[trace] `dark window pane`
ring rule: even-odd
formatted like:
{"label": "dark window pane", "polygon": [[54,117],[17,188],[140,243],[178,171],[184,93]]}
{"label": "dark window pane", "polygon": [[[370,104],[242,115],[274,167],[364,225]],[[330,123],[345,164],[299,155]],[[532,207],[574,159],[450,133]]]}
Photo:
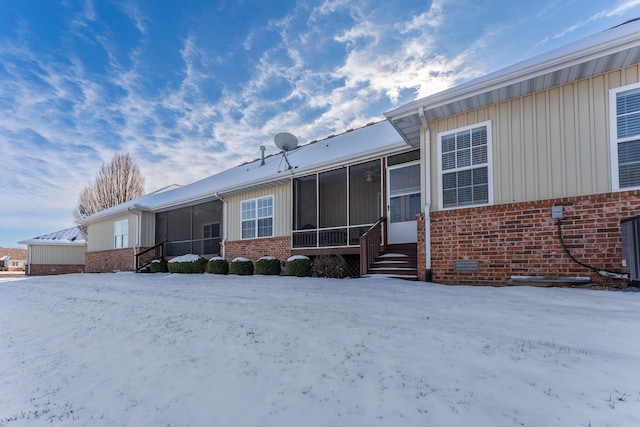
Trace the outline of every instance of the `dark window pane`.
{"label": "dark window pane", "polygon": [[298,230],[313,229],[317,228],[317,198],[316,175],[303,177],[294,179],[294,229]]}
{"label": "dark window pane", "polygon": [[349,225],[373,224],[381,216],[380,207],[381,179],[381,160],[374,161],[352,166],[349,169]]}
{"label": "dark window pane", "polygon": [[347,168],[330,171],[319,174],[319,188],[320,228],[341,226],[345,226],[347,221]]}

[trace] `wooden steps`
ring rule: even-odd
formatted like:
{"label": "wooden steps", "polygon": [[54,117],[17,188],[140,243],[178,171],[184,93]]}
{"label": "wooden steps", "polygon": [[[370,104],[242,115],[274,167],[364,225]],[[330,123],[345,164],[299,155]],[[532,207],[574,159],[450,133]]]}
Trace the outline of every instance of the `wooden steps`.
{"label": "wooden steps", "polygon": [[407,280],[417,280],[417,245],[414,243],[398,244],[387,245],[381,253],[369,267],[367,275],[383,275],[395,278],[399,278]]}

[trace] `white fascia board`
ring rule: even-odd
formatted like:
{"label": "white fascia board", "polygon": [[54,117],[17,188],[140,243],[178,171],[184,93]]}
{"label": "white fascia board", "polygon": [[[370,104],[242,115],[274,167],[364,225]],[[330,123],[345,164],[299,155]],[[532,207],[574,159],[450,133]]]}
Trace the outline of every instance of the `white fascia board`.
{"label": "white fascia board", "polygon": [[53,240],[28,239],[23,241],[17,242],[19,244],[35,246],[87,246],[87,241],[81,241],[79,242],[75,241]]}

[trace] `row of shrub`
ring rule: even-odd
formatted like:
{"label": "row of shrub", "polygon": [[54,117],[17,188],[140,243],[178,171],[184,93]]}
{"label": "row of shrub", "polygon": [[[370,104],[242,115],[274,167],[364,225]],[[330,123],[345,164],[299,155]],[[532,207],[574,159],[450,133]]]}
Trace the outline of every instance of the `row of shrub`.
{"label": "row of shrub", "polygon": [[292,256],[286,261],[283,272],[281,261],[274,257],[268,256],[258,259],[255,264],[251,260],[242,257],[236,258],[230,263],[221,257],[214,257],[209,260],[197,255],[190,254],[174,258],[168,262],[160,260],[152,261],[150,268],[151,273],[160,272],[199,274],[206,272],[211,274],[260,275],[278,275],[283,274],[289,276],[305,277],[309,276],[331,278],[344,278],[346,269],[346,263],[343,257],[339,255],[321,255],[316,257],[313,262],[307,256]]}

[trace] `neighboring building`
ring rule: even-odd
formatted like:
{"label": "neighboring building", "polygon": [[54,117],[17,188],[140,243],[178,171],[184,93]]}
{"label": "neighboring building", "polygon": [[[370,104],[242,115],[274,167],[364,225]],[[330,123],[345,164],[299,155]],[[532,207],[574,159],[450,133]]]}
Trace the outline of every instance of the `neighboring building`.
{"label": "neighboring building", "polygon": [[15,248],[4,248],[0,247],[0,271],[11,271],[16,272],[25,270],[27,252],[25,249]]}
{"label": "neighboring building", "polygon": [[[426,208],[419,218],[419,277],[441,283],[504,284],[513,276],[586,276],[599,283],[620,283],[576,262],[566,253],[560,240],[561,230],[567,248],[575,259],[599,270],[626,271],[622,257],[620,220],[640,214],[640,28],[640,22],[635,20],[483,77],[412,102],[385,114],[407,143],[421,147],[421,156],[426,171]],[[552,206],[563,219],[552,218]]]}
{"label": "neighboring building", "polygon": [[71,228],[48,234],[19,242],[21,244],[27,245],[27,250],[26,275],[51,275],[83,272],[85,268],[85,253],[87,245],[86,239],[80,227]]}

